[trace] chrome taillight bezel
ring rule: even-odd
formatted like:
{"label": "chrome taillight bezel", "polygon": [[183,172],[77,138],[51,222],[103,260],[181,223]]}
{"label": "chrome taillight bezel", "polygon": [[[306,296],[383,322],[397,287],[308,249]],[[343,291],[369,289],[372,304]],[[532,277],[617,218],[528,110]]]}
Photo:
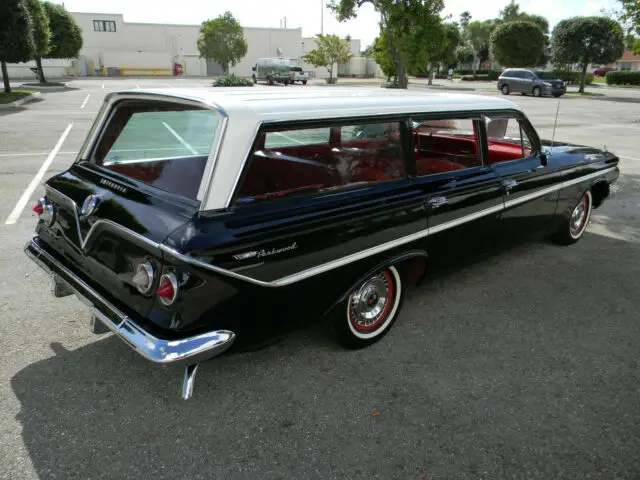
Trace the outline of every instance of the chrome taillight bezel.
{"label": "chrome taillight bezel", "polygon": [[165,280],[169,281],[173,289],[174,294],[172,298],[168,298],[160,296],[158,296],[161,303],[165,306],[169,306],[174,303],[178,296],[179,287],[177,279],[174,273],[170,272],[166,272],[161,275],[159,280],[158,287],[156,294],[161,289]]}
{"label": "chrome taillight bezel", "polygon": [[[152,264],[148,261],[138,264],[135,274],[133,278],[133,282],[136,288],[140,293],[144,295],[149,293],[152,289],[155,276],[155,270]],[[144,276],[147,281],[146,285],[141,284],[135,281],[139,275]]]}
{"label": "chrome taillight bezel", "polygon": [[50,203],[43,197],[38,202],[42,208],[42,213],[38,214],[38,218],[42,220],[46,227],[50,227],[55,222],[56,214],[55,207]]}

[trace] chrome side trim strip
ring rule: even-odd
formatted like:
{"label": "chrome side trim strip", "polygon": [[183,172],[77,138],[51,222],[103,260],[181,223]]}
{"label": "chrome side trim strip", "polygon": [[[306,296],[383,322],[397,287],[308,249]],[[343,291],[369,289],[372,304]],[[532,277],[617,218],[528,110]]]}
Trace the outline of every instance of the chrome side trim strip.
{"label": "chrome side trim strip", "polygon": [[158,248],[160,244],[149,239],[113,221],[105,219],[99,219],[93,223],[85,237],[84,238],[81,232],[77,203],[72,199],[63,193],[56,189],[47,185],[46,188],[54,192],[67,200],[72,205],[77,229],[78,238],[80,242],[80,248],[83,252],[89,240],[96,230],[101,225],[105,225],[112,229],[119,231],[127,235],[151,246],[151,247]]}
{"label": "chrome side trim strip", "polygon": [[530,194],[520,196],[520,197],[505,202],[505,208],[509,208],[516,205],[529,201],[565,188],[577,184],[599,177],[615,170],[618,167],[611,167],[600,171],[560,183],[534,192]]}
{"label": "chrome side trim strip", "polygon": [[500,211],[504,208],[502,204],[497,205],[452,221],[430,228],[424,229],[404,237],[334,260],[273,281],[262,281],[200,261],[190,256],[182,254],[162,244],[160,246],[161,250],[187,263],[260,286],[267,287],[282,287],[345,265],[411,242],[427,236]]}
{"label": "chrome side trim strip", "polygon": [[[155,363],[164,364],[176,364],[189,365],[212,358],[219,355],[228,349],[236,339],[236,335],[232,332],[227,330],[216,330],[177,340],[169,340],[157,338],[145,330],[77,276],[40,247],[32,238],[24,247],[25,254],[46,272],[53,275],[60,275],[63,281],[68,284],[79,299],[89,306],[92,315],[99,319],[104,325],[143,357]],[[102,310],[97,307],[96,303],[103,306]]]}
{"label": "chrome side trim strip", "polygon": [[115,230],[120,231],[132,237],[164,252],[180,260],[198,267],[219,273],[226,276],[264,287],[279,287],[288,285],[310,277],[368,257],[430,235],[438,233],[443,231],[503,210],[511,207],[579,183],[603,176],[612,171],[618,167],[611,167],[606,169],[554,185],[483,210],[433,227],[427,228],[407,236],[331,261],[273,281],[263,281],[201,261],[191,256],[183,254],[163,244],[155,242],[129,229],[109,220],[100,219],[94,223],[84,239],[82,238],[77,210],[77,204],[72,199],[55,189],[47,186],[72,203],[82,250],[84,250],[89,240],[99,225],[106,225]]}

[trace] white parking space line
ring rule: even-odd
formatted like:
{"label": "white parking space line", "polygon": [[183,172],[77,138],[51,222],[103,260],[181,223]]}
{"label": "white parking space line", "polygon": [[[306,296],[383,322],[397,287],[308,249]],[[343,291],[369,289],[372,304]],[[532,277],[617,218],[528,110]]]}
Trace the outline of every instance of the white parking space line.
{"label": "white parking space line", "polygon": [[31,196],[41,181],[45,173],[57,155],[63,143],[74,125],[70,123],[62,134],[58,141],[47,157],[34,177],[25,190],[5,222],[6,225],[15,224],[25,207]]}
{"label": "white parking space line", "polygon": [[84,109],[84,108],[91,96],[91,94],[87,94],[86,98],[85,99],[80,108],[80,109]]}
{"label": "white parking space line", "polygon": [[196,155],[199,153],[190,145],[174,130],[165,122],[161,122],[169,131],[183,146],[189,150],[192,154]]}
{"label": "white parking space line", "polygon": [[[0,157],[8,157],[27,156],[47,155],[51,152],[43,151],[45,152],[41,152],[19,153],[4,153],[0,154]],[[64,151],[62,152],[58,152],[57,155],[63,155],[74,154],[77,152],[69,151]]]}

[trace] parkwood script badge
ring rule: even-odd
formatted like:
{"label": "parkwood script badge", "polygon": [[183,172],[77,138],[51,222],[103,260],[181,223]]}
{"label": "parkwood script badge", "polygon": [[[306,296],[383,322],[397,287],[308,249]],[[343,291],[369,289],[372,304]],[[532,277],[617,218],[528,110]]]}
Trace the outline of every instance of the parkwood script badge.
{"label": "parkwood script badge", "polygon": [[245,260],[251,258],[262,258],[270,256],[297,249],[297,242],[293,242],[291,245],[285,247],[279,248],[275,248],[268,250],[263,249],[258,251],[252,251],[234,255],[232,256],[237,260]]}

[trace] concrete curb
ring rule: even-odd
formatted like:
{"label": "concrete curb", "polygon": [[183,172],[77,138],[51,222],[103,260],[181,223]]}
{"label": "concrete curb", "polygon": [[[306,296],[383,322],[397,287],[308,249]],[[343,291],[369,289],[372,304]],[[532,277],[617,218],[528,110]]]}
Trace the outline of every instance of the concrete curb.
{"label": "concrete curb", "polygon": [[41,92],[34,92],[32,94],[13,102],[6,104],[0,104],[0,110],[4,110],[18,107],[24,104],[34,100],[41,96]]}
{"label": "concrete curb", "polygon": [[67,84],[71,82],[59,82],[65,84],[62,86],[40,86],[42,85],[23,83],[17,88],[23,89],[21,88],[28,89],[36,89],[42,92],[52,92],[72,90]]}

